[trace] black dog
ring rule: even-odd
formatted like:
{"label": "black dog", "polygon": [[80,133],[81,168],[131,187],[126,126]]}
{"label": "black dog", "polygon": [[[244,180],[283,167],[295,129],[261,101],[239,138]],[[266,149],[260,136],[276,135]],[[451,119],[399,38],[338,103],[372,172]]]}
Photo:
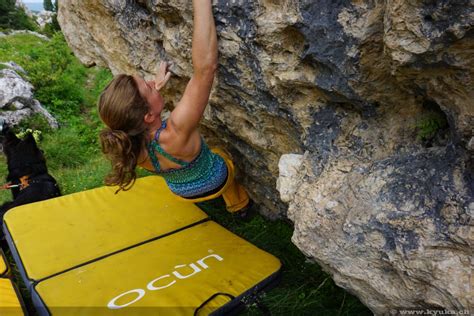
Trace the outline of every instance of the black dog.
{"label": "black dog", "polygon": [[[14,207],[47,199],[59,196],[61,195],[57,182],[48,172],[45,159],[42,152],[37,146],[36,142],[32,134],[28,133],[23,140],[19,139],[5,124],[0,123],[0,128],[3,139],[3,150],[7,159],[8,173],[6,181],[12,186],[13,201],[7,202],[0,206],[0,224],[2,223],[5,212]],[[0,237],[3,235],[0,227]]]}

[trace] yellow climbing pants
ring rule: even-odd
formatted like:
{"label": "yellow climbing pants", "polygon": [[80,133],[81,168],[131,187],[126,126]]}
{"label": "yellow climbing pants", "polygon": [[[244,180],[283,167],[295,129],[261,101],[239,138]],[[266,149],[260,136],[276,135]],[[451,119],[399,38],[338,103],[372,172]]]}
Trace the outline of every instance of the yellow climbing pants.
{"label": "yellow climbing pants", "polygon": [[230,155],[223,150],[218,148],[213,148],[210,150],[223,158],[227,166],[228,172],[227,180],[224,186],[216,193],[203,197],[192,199],[188,199],[178,196],[179,199],[194,203],[197,203],[214,199],[222,195],[225,202],[227,211],[233,213],[238,211],[247,206],[249,202],[249,197],[243,186],[239,184],[235,181],[235,168],[230,157]]}

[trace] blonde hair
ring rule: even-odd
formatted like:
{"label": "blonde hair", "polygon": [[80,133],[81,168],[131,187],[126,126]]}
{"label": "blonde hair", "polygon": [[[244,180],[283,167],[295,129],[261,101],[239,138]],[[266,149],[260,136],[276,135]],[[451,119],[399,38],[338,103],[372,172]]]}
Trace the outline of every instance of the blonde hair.
{"label": "blonde hair", "polygon": [[122,74],[115,77],[106,87],[101,94],[98,101],[98,109],[100,118],[107,126],[99,135],[102,151],[105,155],[112,165],[112,171],[107,176],[105,180],[106,185],[120,186],[117,191],[130,189],[133,185],[136,179],[136,168],[140,154],[146,145],[147,127],[144,121],[144,117],[148,110],[148,106],[146,100],[140,95],[137,83],[133,77],[129,75]]}

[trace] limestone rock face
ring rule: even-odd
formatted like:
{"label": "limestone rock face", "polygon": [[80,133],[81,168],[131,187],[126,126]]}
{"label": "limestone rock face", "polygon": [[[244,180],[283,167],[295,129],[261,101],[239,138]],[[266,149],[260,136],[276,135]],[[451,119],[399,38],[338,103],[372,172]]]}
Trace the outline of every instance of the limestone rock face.
{"label": "limestone rock face", "polygon": [[25,71],[18,65],[12,62],[0,63],[0,65],[8,68],[0,70],[0,117],[2,118],[11,126],[17,125],[23,120],[38,112],[44,116],[45,116],[51,127],[57,128],[58,124],[55,118],[44,108],[42,106],[39,101],[34,98],[33,93],[33,86],[17,73],[25,74]]}
{"label": "limestone rock face", "polygon": [[[219,69],[214,90],[202,126],[208,141],[228,148],[241,172],[241,179],[268,217],[288,216],[295,224],[293,241],[301,250],[332,274],[337,284],[355,294],[377,315],[404,308],[429,308],[466,309],[474,304],[470,284],[472,264],[474,197],[473,152],[474,123],[473,84],[474,66],[473,1],[371,0],[294,0],[232,1],[216,0],[214,9],[219,39]],[[191,58],[192,11],[191,1],[143,0],[137,1],[90,0],[64,0],[59,3],[59,21],[70,45],[85,64],[107,66],[115,72],[137,73],[151,77],[159,60],[174,61],[173,77],[164,95],[171,110],[181,95],[192,71]]]}

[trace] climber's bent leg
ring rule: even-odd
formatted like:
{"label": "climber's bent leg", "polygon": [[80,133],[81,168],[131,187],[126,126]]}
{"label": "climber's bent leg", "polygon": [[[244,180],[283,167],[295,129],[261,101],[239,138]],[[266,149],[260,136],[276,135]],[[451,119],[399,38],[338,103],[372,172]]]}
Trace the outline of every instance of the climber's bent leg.
{"label": "climber's bent leg", "polygon": [[238,183],[234,179],[227,189],[222,195],[225,202],[227,211],[232,213],[240,211],[248,205],[250,200],[248,195],[243,186]]}
{"label": "climber's bent leg", "polygon": [[223,158],[227,166],[228,172],[228,177],[226,185],[222,188],[222,195],[225,202],[227,211],[232,213],[237,212],[241,210],[246,207],[249,203],[250,199],[246,191],[243,186],[238,183],[235,179],[235,168],[229,154],[222,150],[218,148],[213,148],[212,151],[217,154]]}

